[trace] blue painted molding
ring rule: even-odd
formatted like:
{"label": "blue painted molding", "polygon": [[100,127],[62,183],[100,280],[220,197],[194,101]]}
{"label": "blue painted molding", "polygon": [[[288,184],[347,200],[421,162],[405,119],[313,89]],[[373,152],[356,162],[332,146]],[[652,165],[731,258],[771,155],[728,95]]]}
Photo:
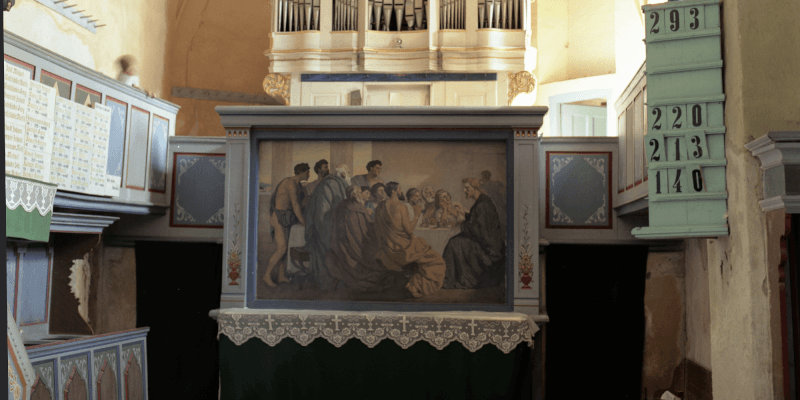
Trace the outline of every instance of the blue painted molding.
{"label": "blue painted molding", "polygon": [[30,359],[37,361],[62,354],[76,352],[83,350],[111,346],[121,344],[125,345],[125,342],[145,338],[150,329],[146,327],[119,333],[92,336],[49,344],[27,347],[27,353]]}
{"label": "blue painted molding", "polygon": [[119,217],[79,214],[54,212],[52,217],[50,229],[51,232],[70,232],[93,233],[102,233],[104,228],[109,226],[119,219]]}
{"label": "blue painted molding", "polygon": [[401,74],[370,74],[359,73],[355,74],[301,74],[301,82],[422,82],[445,81],[497,81],[497,73],[423,73]]}
{"label": "blue painted molding", "polygon": [[127,202],[122,202],[107,198],[82,194],[57,191],[54,202],[54,207],[98,211],[113,212],[126,214],[149,215],[166,215],[167,207],[150,204],[134,204]]}

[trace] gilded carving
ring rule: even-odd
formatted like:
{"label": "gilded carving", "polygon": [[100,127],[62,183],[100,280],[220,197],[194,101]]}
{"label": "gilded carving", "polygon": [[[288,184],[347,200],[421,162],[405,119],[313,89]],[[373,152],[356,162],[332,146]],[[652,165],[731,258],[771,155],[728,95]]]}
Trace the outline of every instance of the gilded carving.
{"label": "gilded carving", "polygon": [[288,106],[290,98],[290,92],[289,92],[291,76],[290,74],[284,75],[276,73],[270,73],[263,79],[263,87],[266,93],[274,98],[282,100]]}
{"label": "gilded carving", "polygon": [[516,73],[510,72],[508,74],[509,79],[508,100],[508,105],[511,105],[512,101],[521,93],[531,93],[534,89],[536,85],[536,77],[531,72],[525,71],[521,71]]}
{"label": "gilded carving", "polygon": [[8,375],[8,384],[9,394],[13,394],[13,399],[18,400],[22,397],[22,387],[18,379],[17,373],[15,369],[13,368],[11,359],[9,356]]}

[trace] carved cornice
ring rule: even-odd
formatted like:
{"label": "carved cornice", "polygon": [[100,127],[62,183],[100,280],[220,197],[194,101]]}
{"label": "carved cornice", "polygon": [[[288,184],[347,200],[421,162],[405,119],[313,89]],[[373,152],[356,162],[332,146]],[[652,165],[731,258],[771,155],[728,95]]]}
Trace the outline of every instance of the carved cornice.
{"label": "carved cornice", "polygon": [[240,138],[247,139],[249,135],[250,128],[238,127],[233,127],[231,128],[226,128],[226,136],[229,138]]}
{"label": "carved cornice", "polygon": [[509,73],[508,105],[510,106],[514,99],[521,93],[532,93],[536,86],[536,77],[531,72],[525,71],[521,71],[516,73],[510,72]]}
{"label": "carved cornice", "polygon": [[800,190],[796,179],[791,179],[796,175],[797,167],[800,163],[800,131],[786,131],[782,132],[770,132],[763,136],[744,145],[754,156],[759,158],[761,164],[764,198],[758,202],[763,212],[785,208],[787,213],[800,213],[800,195],[796,195]]}
{"label": "carved cornice", "polygon": [[761,169],[768,169],[780,165],[800,163],[800,131],[786,131],[782,132],[770,132],[763,136],[746,144],[745,147],[752,152],[752,154],[760,159],[761,163]]}
{"label": "carved cornice", "polygon": [[121,218],[110,216],[81,214],[58,212],[54,212],[52,216],[50,232],[69,232],[92,233],[101,233],[105,229]]}
{"label": "carved cornice", "polygon": [[291,74],[284,75],[277,73],[269,73],[264,79],[262,83],[264,89],[267,94],[286,105],[288,105],[290,101],[290,91]]}
{"label": "carved cornice", "polygon": [[537,134],[538,128],[514,128],[515,137],[520,138],[537,138],[538,136]]}

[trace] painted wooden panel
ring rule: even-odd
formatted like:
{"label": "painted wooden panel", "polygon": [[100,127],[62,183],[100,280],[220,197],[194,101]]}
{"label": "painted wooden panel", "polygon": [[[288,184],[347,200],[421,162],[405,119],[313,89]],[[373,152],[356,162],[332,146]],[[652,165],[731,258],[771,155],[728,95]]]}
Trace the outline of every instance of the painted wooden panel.
{"label": "painted wooden panel", "polygon": [[[148,97],[141,91],[123,84],[108,76],[88,69],[7,31],[4,35],[4,53],[6,61],[24,69],[27,76],[49,87],[57,86],[60,100],[68,99],[73,105],[95,104],[99,103],[115,109],[113,100],[119,100],[121,113],[114,122],[119,128],[112,126],[109,142],[110,147],[106,175],[108,187],[118,187],[119,191],[106,191],[102,195],[119,198],[114,202],[97,202],[95,198],[81,189],[86,185],[78,185],[72,190],[79,193],[58,192],[55,202],[64,207],[140,214],[165,213],[169,200],[163,189],[159,192],[146,191],[149,154],[151,143],[149,135],[151,120],[147,117],[142,137],[130,139],[127,131],[131,125],[131,112],[127,107],[137,107],[146,113],[154,112],[168,120],[168,135],[174,134],[175,115],[179,107],[162,99]],[[134,158],[139,164],[130,174],[130,189],[126,183],[127,153],[134,153]],[[166,151],[159,161],[166,167]],[[168,187],[168,182],[161,186]]]}
{"label": "painted wooden panel", "polygon": [[224,154],[198,154],[174,153],[173,172],[172,208],[170,226],[175,227],[196,227],[223,228],[224,216],[225,173],[226,163]]}
{"label": "painted wooden panel", "polygon": [[624,110],[618,117],[618,129],[619,153],[619,160],[618,164],[623,168],[618,168],[619,172],[618,183],[618,192],[621,193],[626,190],[626,180],[627,168],[624,167],[628,161],[626,157],[628,140],[626,126],[626,113]]}
{"label": "painted wooden panel", "polygon": [[35,379],[34,372],[22,340],[21,333],[11,313],[10,307],[7,306],[7,346],[8,368],[8,399],[20,400],[29,398],[31,387]]}
{"label": "painted wooden panel", "polygon": [[46,247],[39,245],[30,245],[20,260],[19,277],[19,290],[20,314],[18,319],[21,326],[46,323],[48,314],[51,263]]}
{"label": "painted wooden panel", "polygon": [[42,70],[40,78],[41,83],[51,87],[55,87],[57,95],[65,99],[70,99],[71,95],[72,82],[67,79],[45,70]]}
{"label": "painted wooden panel", "polygon": [[7,299],[7,303],[12,310],[12,314],[16,319],[16,301],[17,279],[17,257],[12,247],[7,247],[6,254],[6,265]]}
{"label": "painted wooden panel", "polygon": [[634,125],[632,128],[634,141],[633,145],[634,157],[633,161],[634,167],[634,186],[640,185],[643,181],[644,141],[645,128],[644,130],[644,110],[643,93],[639,93],[634,100],[633,105],[634,120]]}
{"label": "painted wooden panel", "polygon": [[90,400],[90,387],[87,387],[86,381],[81,374],[77,366],[73,366],[65,383],[63,395],[64,400]]}
{"label": "painted wooden panel", "polygon": [[[93,374],[91,383],[97,390],[97,400],[104,399],[116,399],[122,394],[118,392],[118,386],[119,374],[120,350],[118,346],[113,347],[93,350],[92,355],[92,368]],[[108,391],[113,387],[113,392]]]}
{"label": "painted wooden panel", "polygon": [[[40,387],[53,394],[51,400],[65,400],[65,391],[70,391],[70,381],[77,386],[72,389],[81,390],[85,387],[88,399],[124,399],[126,391],[130,390],[137,393],[142,398],[146,398],[146,336],[148,327],[132,330],[28,347],[27,352],[33,365],[33,372],[39,381],[43,382]],[[125,388],[125,377],[131,374],[137,375],[137,387]],[[135,359],[135,365],[131,367],[131,359]]]}
{"label": "painted wooden panel", "polygon": [[4,60],[10,63],[27,71],[29,79],[34,79],[35,71],[35,66],[29,64],[10,56],[4,54]]}
{"label": "painted wooden panel", "polygon": [[136,107],[132,107],[131,114],[131,124],[129,134],[129,149],[137,149],[127,153],[126,168],[126,188],[140,190],[144,190],[145,186],[145,174],[147,167],[147,148],[149,127],[150,113],[142,109]]}
{"label": "painted wooden panel", "polygon": [[141,367],[133,354],[131,354],[125,367],[124,378],[124,400],[140,400],[144,399],[144,393],[143,391],[144,385],[142,377]]}
{"label": "painted wooden panel", "polygon": [[547,181],[546,186],[546,228],[555,228],[612,229],[611,199],[611,152],[546,152]]}
{"label": "painted wooden panel", "polygon": [[123,386],[124,400],[137,400],[146,399],[147,387],[146,381],[145,366],[143,363],[143,342],[135,344],[122,346],[122,359],[125,363],[123,365],[124,381]]}
{"label": "painted wooden panel", "polygon": [[77,355],[67,358],[61,358],[59,365],[59,376],[64,400],[79,399],[89,399],[91,396],[91,385],[86,384],[91,373],[90,352]]}
{"label": "painted wooden panel", "polygon": [[96,103],[101,102],[102,94],[99,92],[88,88],[78,84],[76,87],[75,102],[80,104],[92,106]]}
{"label": "painted wooden panel", "polygon": [[10,400],[23,400],[25,395],[26,382],[23,374],[18,364],[14,358],[12,352],[8,352],[8,357],[8,398]]}
{"label": "painted wooden panel", "polygon": [[97,383],[97,400],[119,400],[117,378],[113,366],[108,360],[103,360],[103,363],[98,374]]}
{"label": "painted wooden panel", "polygon": [[[34,395],[41,399],[45,399],[56,400],[58,391],[57,370],[57,360],[55,358],[40,362],[33,363],[33,367],[38,384],[34,388]],[[49,395],[49,397],[44,396]]]}
{"label": "painted wooden panel", "polygon": [[[727,235],[727,194],[725,188],[725,169],[723,103],[721,41],[719,2],[710,0],[687,0],[642,7],[651,22],[646,34],[648,87],[647,158],[649,173],[649,227],[633,229],[633,234],[640,238],[694,237],[711,237]],[[656,19],[664,19],[664,26],[656,25]]]}
{"label": "painted wooden panel", "polygon": [[43,380],[37,379],[33,387],[32,386],[31,400],[55,400],[54,394],[46,385]]}
{"label": "painted wooden panel", "polygon": [[167,140],[169,129],[169,122],[167,119],[154,114],[150,147],[149,166],[148,176],[149,178],[149,183],[148,187],[150,191],[162,193],[166,192],[166,177],[167,155]]}
{"label": "painted wooden panel", "polygon": [[108,147],[109,146],[107,167],[108,183],[108,188],[117,188],[117,193],[121,186],[122,178],[124,150],[125,146],[125,135],[127,124],[127,116],[128,104],[124,102],[107,96],[105,105],[112,109],[111,120],[111,124]]}

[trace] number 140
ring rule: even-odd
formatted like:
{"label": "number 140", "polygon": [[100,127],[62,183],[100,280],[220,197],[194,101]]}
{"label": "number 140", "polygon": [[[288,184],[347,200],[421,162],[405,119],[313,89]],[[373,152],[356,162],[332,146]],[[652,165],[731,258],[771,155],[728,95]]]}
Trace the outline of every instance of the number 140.
{"label": "number 140", "polygon": [[702,171],[700,167],[694,167],[687,169],[664,169],[656,171],[654,180],[655,188],[655,194],[687,194],[703,192],[706,190]]}

